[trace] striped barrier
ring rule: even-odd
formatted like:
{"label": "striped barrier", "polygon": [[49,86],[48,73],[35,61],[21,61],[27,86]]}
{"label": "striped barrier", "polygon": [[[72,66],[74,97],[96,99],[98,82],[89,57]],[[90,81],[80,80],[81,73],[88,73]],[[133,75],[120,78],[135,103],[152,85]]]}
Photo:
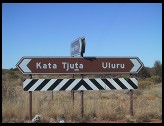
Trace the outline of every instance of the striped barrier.
{"label": "striped barrier", "polygon": [[25,79],[23,83],[24,92],[25,91],[51,91],[72,90],[112,90],[133,89],[137,89],[138,87],[138,80],[137,82],[136,78],[107,78],[103,79],[99,78],[91,79],[85,78],[81,78],[79,79]]}

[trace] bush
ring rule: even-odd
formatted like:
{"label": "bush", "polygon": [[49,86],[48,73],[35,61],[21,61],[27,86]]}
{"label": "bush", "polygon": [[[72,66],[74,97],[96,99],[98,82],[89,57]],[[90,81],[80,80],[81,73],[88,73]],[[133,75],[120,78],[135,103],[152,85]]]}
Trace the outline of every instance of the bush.
{"label": "bush", "polygon": [[10,68],[11,71],[18,71],[18,68]]}
{"label": "bush", "polygon": [[150,122],[152,118],[153,119],[156,119],[161,117],[157,114],[159,113],[153,112],[147,112],[145,113],[141,114],[143,115],[138,115],[137,119],[136,120],[137,123]]}
{"label": "bush", "polygon": [[11,78],[13,79],[18,78],[18,75],[13,71],[9,71],[10,77]]}
{"label": "bush", "polygon": [[153,84],[153,82],[152,81],[142,80],[144,81],[140,81],[138,85],[138,89],[139,88],[143,89],[151,87]]}
{"label": "bush", "polygon": [[161,78],[158,76],[152,76],[151,79],[154,83],[160,83],[161,82]]}

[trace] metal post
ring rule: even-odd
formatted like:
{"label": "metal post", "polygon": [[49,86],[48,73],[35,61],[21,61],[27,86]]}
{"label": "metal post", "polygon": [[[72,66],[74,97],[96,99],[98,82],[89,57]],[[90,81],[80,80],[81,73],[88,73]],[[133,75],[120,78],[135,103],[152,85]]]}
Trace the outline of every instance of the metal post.
{"label": "metal post", "polygon": [[[72,90],[71,93],[72,101],[74,107],[74,90]],[[74,79],[74,75],[73,73],[73,77]]]}
{"label": "metal post", "polygon": [[53,99],[53,90],[52,92],[52,101]]}
{"label": "metal post", "polygon": [[[32,120],[32,91],[29,91],[29,119]],[[32,79],[32,75],[30,73],[29,77],[30,75],[30,79]]]}
{"label": "metal post", "polygon": [[130,115],[133,116],[133,90],[130,90]]}
{"label": "metal post", "polygon": [[[85,91],[81,90],[81,115],[83,118],[84,112],[84,102],[83,98],[84,92]],[[83,53],[85,52],[85,45],[83,44],[84,45],[83,50],[82,52],[81,50],[81,57],[83,57]],[[83,79],[83,74],[81,74],[81,75]]]}
{"label": "metal post", "polygon": [[[82,95],[84,95],[84,91],[82,89],[81,92],[81,115],[83,118],[84,112],[84,99],[83,101],[84,96]],[[83,75],[81,75],[82,77],[83,79]]]}
{"label": "metal post", "polygon": [[95,99],[95,95],[94,94],[94,99],[93,110],[94,108],[93,116],[95,117],[96,116],[95,107],[96,103]]}
{"label": "metal post", "polygon": [[84,110],[83,99],[83,95],[84,93],[82,89],[81,92],[81,114],[82,118],[84,114]]}
{"label": "metal post", "polygon": [[[74,107],[74,90],[71,91],[71,96],[73,105]],[[73,77],[74,79],[74,75],[73,73]],[[74,57],[73,55],[72,57]]]}
{"label": "metal post", "polygon": [[72,102],[74,106],[74,90],[72,90]]}
{"label": "metal post", "polygon": [[[130,93],[130,115],[133,116],[133,90],[131,88]],[[130,74],[130,77],[132,77],[132,74]]]}

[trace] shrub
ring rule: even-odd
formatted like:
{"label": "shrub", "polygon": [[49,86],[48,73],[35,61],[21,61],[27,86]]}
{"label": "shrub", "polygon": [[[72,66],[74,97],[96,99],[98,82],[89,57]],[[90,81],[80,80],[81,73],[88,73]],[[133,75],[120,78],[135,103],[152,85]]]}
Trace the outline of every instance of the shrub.
{"label": "shrub", "polygon": [[10,68],[11,71],[18,71],[18,68]]}
{"label": "shrub", "polygon": [[140,81],[138,85],[138,89],[139,88],[143,89],[151,87],[153,84],[153,82],[152,81],[142,80],[144,81]]}
{"label": "shrub", "polygon": [[154,112],[145,112],[147,113],[142,113],[142,115],[139,115],[136,120],[137,123],[148,122],[152,120],[150,119],[157,118],[158,118],[158,114]]}
{"label": "shrub", "polygon": [[161,78],[158,76],[152,76],[151,79],[154,83],[160,83],[161,82]]}
{"label": "shrub", "polygon": [[10,78],[14,79],[18,78],[18,75],[13,71],[9,71],[9,74]]}

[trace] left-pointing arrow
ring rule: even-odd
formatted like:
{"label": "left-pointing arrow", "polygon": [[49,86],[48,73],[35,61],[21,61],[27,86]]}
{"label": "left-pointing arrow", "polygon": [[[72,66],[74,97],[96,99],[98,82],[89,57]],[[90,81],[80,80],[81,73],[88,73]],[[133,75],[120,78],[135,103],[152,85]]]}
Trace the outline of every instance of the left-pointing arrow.
{"label": "left-pointing arrow", "polygon": [[23,59],[19,66],[22,70],[22,71],[26,73],[27,72],[31,72],[31,71],[28,67],[28,65],[27,67],[28,63],[32,60],[30,59]]}

